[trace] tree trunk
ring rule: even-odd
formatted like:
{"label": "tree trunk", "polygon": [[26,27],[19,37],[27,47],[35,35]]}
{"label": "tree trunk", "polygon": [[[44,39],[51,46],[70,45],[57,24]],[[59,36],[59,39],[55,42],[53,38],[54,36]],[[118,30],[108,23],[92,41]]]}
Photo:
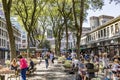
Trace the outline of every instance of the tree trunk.
{"label": "tree trunk", "polygon": [[61,30],[59,28],[58,39],[58,52],[60,56],[61,52],[60,54],[61,43],[61,38],[62,34],[61,36]]}
{"label": "tree trunk", "polygon": [[79,56],[80,52],[80,44],[82,32],[82,28],[83,22],[84,18],[83,20],[84,12],[84,0],[80,0],[80,24],[78,34],[78,38],[79,38],[77,42],[77,47],[79,47],[78,52],[77,50]]}
{"label": "tree trunk", "polygon": [[69,35],[68,34],[68,30],[67,21],[65,17],[64,18],[65,22],[64,20],[65,24],[66,36],[66,50],[68,50],[68,39]]}
{"label": "tree trunk", "polygon": [[55,54],[58,55],[58,43],[56,37],[55,40]]}
{"label": "tree trunk", "polygon": [[8,32],[10,45],[10,58],[11,60],[16,57],[16,49],[15,42],[15,38],[13,34],[13,31],[10,19],[10,12],[12,1],[13,0],[5,1],[7,0],[2,0],[3,8],[5,16],[6,22],[6,27]]}
{"label": "tree trunk", "polygon": [[56,41],[55,39],[55,53],[57,56],[57,50],[56,47],[57,49]]}
{"label": "tree trunk", "polygon": [[27,35],[27,43],[28,41],[27,46],[27,58],[31,57],[30,56],[30,39],[29,41],[30,36],[30,32],[28,32]]}
{"label": "tree trunk", "polygon": [[[9,35],[9,41],[10,41],[10,58],[11,58],[11,60],[16,57],[16,46],[15,46],[15,38],[13,34],[13,30],[11,25],[11,23],[9,18],[6,18],[8,20],[6,22],[7,23],[7,26],[9,26],[9,27],[7,27],[7,30]],[[11,26],[11,27],[10,26]]]}
{"label": "tree trunk", "polygon": [[76,51],[78,55],[78,59],[79,58],[80,50],[80,44],[82,32],[83,18],[84,14],[83,16],[84,12],[84,0],[80,0],[80,26],[78,26],[77,20],[77,16],[75,10],[75,2],[76,1],[72,0],[72,2],[73,6],[72,4],[73,10],[73,15],[75,23],[76,31],[77,29],[77,35],[76,33],[77,40],[76,45],[77,51]]}

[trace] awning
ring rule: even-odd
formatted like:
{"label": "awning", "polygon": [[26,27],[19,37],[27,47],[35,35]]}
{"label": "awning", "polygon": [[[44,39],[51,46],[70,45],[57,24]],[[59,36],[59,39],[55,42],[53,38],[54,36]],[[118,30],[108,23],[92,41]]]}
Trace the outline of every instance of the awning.
{"label": "awning", "polygon": [[0,48],[1,51],[9,51],[9,49],[4,48]]}

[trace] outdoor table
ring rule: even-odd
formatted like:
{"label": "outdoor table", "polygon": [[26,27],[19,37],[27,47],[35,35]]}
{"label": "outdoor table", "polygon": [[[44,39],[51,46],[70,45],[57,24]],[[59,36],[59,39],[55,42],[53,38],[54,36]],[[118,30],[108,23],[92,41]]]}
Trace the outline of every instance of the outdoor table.
{"label": "outdoor table", "polygon": [[5,80],[5,75],[9,75],[14,74],[15,76],[15,70],[11,70],[7,67],[8,68],[1,68],[0,71],[0,80]]}
{"label": "outdoor table", "polygon": [[14,72],[12,71],[8,68],[1,68],[0,71],[0,80],[5,80],[5,75],[8,74],[9,74]]}

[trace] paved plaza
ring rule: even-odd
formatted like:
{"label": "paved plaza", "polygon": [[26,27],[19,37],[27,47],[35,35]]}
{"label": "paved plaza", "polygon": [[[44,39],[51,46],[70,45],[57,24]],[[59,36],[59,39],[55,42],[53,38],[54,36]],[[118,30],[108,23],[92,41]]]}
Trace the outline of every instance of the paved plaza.
{"label": "paved plaza", "polygon": [[[36,72],[35,72],[29,76],[27,76],[27,80],[75,80],[75,75],[74,74],[70,74],[64,71],[64,69],[62,65],[57,63],[57,59],[53,65],[49,65],[48,69],[45,68],[45,63],[43,59],[41,63],[42,64],[37,64],[36,67],[37,68]],[[92,80],[104,80],[102,78],[103,76],[102,75],[98,75],[99,78],[95,78]],[[5,79],[6,78],[5,80],[7,80],[7,77],[10,75],[6,75]],[[15,78],[11,78],[11,80],[16,80]],[[19,78],[17,78],[17,80],[19,80]],[[9,78],[8,80],[10,80]]]}
{"label": "paved plaza", "polygon": [[49,65],[48,69],[45,68],[45,66],[44,59],[39,66],[39,64],[35,66],[37,67],[37,71],[35,72],[33,76],[28,77],[28,80],[74,80],[74,75],[71,75],[65,72],[64,71],[63,67],[56,62],[58,61],[55,61],[54,65]]}
{"label": "paved plaza", "polygon": [[[74,80],[74,75],[71,75],[65,72],[64,71],[63,67],[62,66],[57,64],[57,61],[55,61],[54,65],[49,65],[49,66],[46,70],[45,65],[45,63],[43,59],[41,63],[42,64],[37,64],[36,66],[37,70],[32,74],[29,76],[27,76],[27,80]],[[10,74],[5,76],[5,80],[7,80],[8,76],[10,76]],[[11,78],[11,80],[16,80],[15,78]],[[19,80],[19,76],[17,79],[18,80]],[[10,80],[9,78],[8,80]]]}

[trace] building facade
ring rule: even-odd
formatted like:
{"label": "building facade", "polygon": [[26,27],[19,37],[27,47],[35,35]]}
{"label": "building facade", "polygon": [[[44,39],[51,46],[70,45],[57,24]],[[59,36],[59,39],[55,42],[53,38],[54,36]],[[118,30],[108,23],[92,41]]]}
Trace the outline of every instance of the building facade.
{"label": "building facade", "polygon": [[99,15],[101,16],[96,17],[98,16],[94,16],[90,17],[90,24],[91,30],[95,29],[96,28],[101,25],[102,25],[108,21],[114,18],[113,16],[103,15]]}
{"label": "building facade", "polygon": [[24,31],[22,31],[21,34],[21,47],[19,48],[27,48],[27,33]]}
{"label": "building facade", "polygon": [[111,56],[117,54],[119,55],[120,53],[120,16],[119,16],[113,19],[109,18],[112,20],[106,21],[106,22],[101,24],[101,25],[96,27],[96,28],[92,30],[88,33],[82,36],[81,41],[82,46],[86,45],[86,49],[92,48],[90,49],[95,51],[97,50],[99,51],[94,53],[107,52],[111,55]]}
{"label": "building facade", "polygon": [[[4,19],[2,18],[0,18],[0,58],[1,60],[8,59],[10,57],[9,54],[10,49],[9,38],[8,33],[6,27],[6,23]],[[21,45],[21,33],[13,24],[13,29],[15,40],[16,47],[17,51],[18,51],[18,50]]]}

